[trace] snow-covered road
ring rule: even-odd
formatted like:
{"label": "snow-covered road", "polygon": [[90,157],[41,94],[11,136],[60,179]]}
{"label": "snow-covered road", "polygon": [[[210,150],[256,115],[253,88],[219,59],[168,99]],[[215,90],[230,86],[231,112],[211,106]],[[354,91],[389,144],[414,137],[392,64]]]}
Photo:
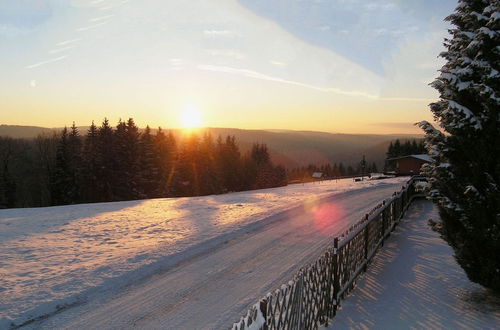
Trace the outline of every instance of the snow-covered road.
{"label": "snow-covered road", "polygon": [[[28,325],[27,328],[64,328],[68,329],[89,328],[114,329],[121,328],[162,329],[213,329],[229,327],[252,304],[266,293],[289,279],[299,268],[319,255],[325,246],[331,243],[332,236],[348,227],[350,223],[357,221],[375,205],[401,187],[403,178],[362,183],[355,186],[348,182],[330,183],[315,186],[311,184],[308,189],[316,190],[317,196],[323,196],[321,201],[306,201],[306,193],[302,197],[304,207],[266,217],[261,221],[255,221],[233,228],[224,235],[220,235],[200,245],[194,246],[178,254],[177,258],[168,258],[163,261],[163,266],[144,271],[145,265],[137,275],[137,281],[130,275],[125,278],[128,285],[118,289],[116,285],[108,287],[100,286],[102,292],[94,292],[70,308]],[[289,196],[308,185],[282,188]],[[324,198],[331,195],[335,184],[344,189],[337,189],[334,196]],[[289,201],[281,209],[297,205]],[[253,207],[261,207],[256,199]],[[240,221],[244,223],[245,218],[241,216]],[[330,184],[330,189],[325,187]]]}

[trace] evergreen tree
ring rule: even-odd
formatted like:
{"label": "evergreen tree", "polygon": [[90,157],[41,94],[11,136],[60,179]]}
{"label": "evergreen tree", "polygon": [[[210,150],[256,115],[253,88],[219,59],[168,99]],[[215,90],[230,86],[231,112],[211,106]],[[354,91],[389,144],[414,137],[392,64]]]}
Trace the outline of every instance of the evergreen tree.
{"label": "evergreen tree", "polygon": [[269,153],[266,144],[257,144],[253,145],[250,155],[250,160],[255,164],[255,168],[256,172],[254,173],[255,177],[252,181],[252,186],[254,189],[269,188],[275,186],[274,170],[271,162]]}
{"label": "evergreen tree", "polygon": [[11,172],[11,163],[13,159],[14,155],[14,139],[7,137],[0,137],[0,208],[10,208],[15,207],[16,203],[16,183]]}
{"label": "evergreen tree", "polygon": [[51,178],[50,187],[51,187],[52,205],[59,205],[70,204],[72,201],[72,185],[74,182],[74,178],[70,166],[70,152],[68,138],[68,131],[66,126],[61,133],[61,134],[56,154],[56,162],[54,172]]}
{"label": "evergreen tree", "polygon": [[201,184],[200,189],[200,194],[205,195],[209,194],[220,193],[221,190],[220,185],[220,179],[217,174],[216,167],[217,167],[215,154],[216,150],[215,144],[211,135],[209,132],[205,132],[200,145],[199,154],[199,175]]}
{"label": "evergreen tree", "polygon": [[159,171],[157,159],[158,159],[158,151],[155,147],[154,140],[148,125],[140,137],[140,178],[138,190],[140,191],[141,196],[148,198],[160,197],[159,181]]}
{"label": "evergreen tree", "polygon": [[347,175],[346,170],[342,162],[340,162],[338,168],[338,169],[340,176],[345,176]]}
{"label": "evergreen tree", "polygon": [[161,128],[159,128],[154,140],[156,152],[156,157],[157,167],[159,171],[158,183],[160,187],[158,187],[160,196],[170,196],[173,194],[172,187],[172,182],[175,170],[175,162],[177,155],[176,140],[172,133],[165,134]]}
{"label": "evergreen tree", "polygon": [[94,202],[99,200],[98,195],[98,191],[96,184],[98,177],[98,130],[93,120],[92,123],[87,132],[83,147],[82,156],[82,174],[81,178],[82,184],[82,200],[86,202]]}
{"label": "evergreen tree", "polygon": [[216,149],[217,155],[216,154],[217,170],[218,174],[221,179],[222,188],[224,192],[233,191],[238,191],[244,188],[243,187],[242,172],[241,174],[242,166],[241,155],[234,136],[227,136],[224,142],[223,142],[221,137],[218,138]]}
{"label": "evergreen tree", "polygon": [[[56,132],[52,132],[52,134],[41,134],[37,136],[34,142],[34,156],[35,160],[34,171],[36,174],[35,181],[39,187],[36,206],[42,206],[53,205],[52,200],[50,183],[54,172],[57,149],[59,139]],[[35,206],[34,204],[29,206]]]}
{"label": "evergreen tree", "polygon": [[194,196],[199,195],[200,191],[199,164],[198,160],[199,148],[199,139],[195,134],[191,134],[183,143],[182,147],[178,155],[178,158],[175,166],[176,168],[172,184],[175,196]]}
{"label": "evergreen tree", "polygon": [[431,85],[440,92],[440,100],[430,105],[431,111],[446,133],[442,133],[427,122],[421,122],[420,126],[426,131],[426,142],[432,161],[425,169],[429,182],[428,194],[439,206],[442,224],[436,227],[455,252],[456,259],[465,271],[469,279],[500,292],[500,185],[500,26],[500,2],[496,0],[459,0],[459,4],[454,13],[447,18],[455,27],[450,31],[452,38],[445,41],[446,51],[440,54],[446,61],[439,76]]}
{"label": "evergreen tree", "polygon": [[397,139],[394,144],[393,147],[393,157],[396,157],[402,155],[402,149],[401,144],[399,139]]}
{"label": "evergreen tree", "polygon": [[96,161],[97,167],[97,179],[95,185],[97,192],[97,201],[111,201],[115,200],[113,192],[113,182],[115,172],[114,168],[115,160],[115,151],[113,143],[113,130],[106,117],[98,130],[97,141],[97,157]]}
{"label": "evergreen tree", "polygon": [[73,121],[71,129],[68,136],[68,166],[70,178],[72,182],[70,187],[68,187],[68,197],[71,203],[76,203],[81,202],[81,189],[82,181],[81,183],[82,171],[82,141],[77,127]]}
{"label": "evergreen tree", "polygon": [[139,189],[139,184],[141,175],[140,162],[140,136],[139,129],[132,118],[128,118],[126,125],[126,139],[125,144],[127,148],[126,160],[127,168],[127,174],[129,182],[130,190],[127,199],[131,199],[144,198]]}

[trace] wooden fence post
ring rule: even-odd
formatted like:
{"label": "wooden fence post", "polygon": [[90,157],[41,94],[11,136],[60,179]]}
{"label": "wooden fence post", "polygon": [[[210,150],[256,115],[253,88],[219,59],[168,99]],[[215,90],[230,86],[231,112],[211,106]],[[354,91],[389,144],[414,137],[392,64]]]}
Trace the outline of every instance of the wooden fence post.
{"label": "wooden fence post", "polygon": [[[369,250],[368,252],[369,244],[369,230],[370,224],[367,222],[364,230],[365,231],[364,236],[364,245],[365,259],[365,263],[363,269],[364,272],[366,272],[367,268],[368,260],[368,256]],[[368,220],[369,216],[367,213],[365,216],[365,221],[369,221]]]}
{"label": "wooden fence post", "polygon": [[339,238],[335,236],[334,240],[334,244],[333,267],[333,288],[334,306],[332,316],[336,315],[337,306],[339,305],[339,301],[340,297],[338,295],[340,291],[340,264],[339,252],[340,254],[339,247]]}
{"label": "wooden fence post", "polygon": [[267,298],[266,300],[265,298],[260,301],[260,310],[262,314],[265,321],[263,327],[262,325],[262,330],[267,330],[269,329],[268,324],[267,306]]}
{"label": "wooden fence post", "polygon": [[384,237],[386,229],[386,212],[385,203],[386,205],[385,199],[382,203],[382,207],[383,209],[381,213],[382,218],[381,229],[381,246],[385,245],[384,244],[385,239]]}

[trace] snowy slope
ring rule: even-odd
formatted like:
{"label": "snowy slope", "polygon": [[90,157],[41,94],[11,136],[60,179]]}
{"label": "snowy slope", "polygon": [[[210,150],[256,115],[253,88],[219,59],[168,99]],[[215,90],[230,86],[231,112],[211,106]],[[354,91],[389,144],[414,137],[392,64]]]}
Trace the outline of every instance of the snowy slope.
{"label": "snowy slope", "polygon": [[[359,182],[355,183],[348,179],[344,180],[291,186],[271,189],[191,198],[159,199],[125,202],[92,204],[30,209],[0,210],[0,281],[0,328],[9,326],[12,321],[18,324],[33,318],[50,313],[67,305],[84,303],[93,297],[114,292],[149,275],[168,269],[181,262],[212,249],[221,243],[258,229],[262,221],[271,223],[277,213],[295,207],[299,214],[303,205],[308,209],[314,208],[316,199],[356,189],[359,193],[383,188],[387,198],[390,191],[398,189],[406,178]],[[369,200],[370,204],[383,198],[376,195],[370,194],[372,199],[377,196],[378,200]],[[332,209],[318,211],[330,216]],[[363,199],[355,202],[364,206]],[[358,220],[356,215],[351,221]]]}

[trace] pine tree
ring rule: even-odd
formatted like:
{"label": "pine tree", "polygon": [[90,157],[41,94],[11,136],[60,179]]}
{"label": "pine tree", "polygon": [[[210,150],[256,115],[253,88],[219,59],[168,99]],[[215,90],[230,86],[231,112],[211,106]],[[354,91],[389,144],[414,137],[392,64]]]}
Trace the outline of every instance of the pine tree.
{"label": "pine tree", "polygon": [[346,176],[347,174],[346,170],[343,163],[341,162],[340,161],[338,168],[338,169],[340,176]]}
{"label": "pine tree", "polygon": [[216,159],[215,155],[216,151],[216,147],[212,137],[209,132],[205,132],[200,145],[199,154],[199,175],[201,184],[200,189],[200,194],[205,195],[217,193],[220,193],[221,190],[220,185],[221,185],[220,180],[221,181],[217,174],[216,167]]}
{"label": "pine tree", "polygon": [[223,143],[221,136],[217,139],[216,154],[217,171],[220,178],[223,192],[233,191],[237,191],[244,189],[243,180],[243,174],[241,173],[242,165],[241,155],[234,136],[227,136]]}
{"label": "pine tree", "polygon": [[96,185],[96,181],[98,177],[98,165],[97,161],[98,157],[98,133],[97,128],[93,121],[87,132],[84,142],[82,154],[82,200],[86,202],[94,202],[98,201],[98,191]]}
{"label": "pine tree", "polygon": [[430,105],[431,111],[446,133],[442,133],[427,122],[419,123],[426,133],[426,143],[433,162],[424,169],[429,178],[428,195],[438,204],[442,221],[441,226],[435,226],[454,250],[456,259],[468,275],[469,279],[500,292],[500,205],[500,22],[500,2],[496,0],[459,0],[459,4],[454,13],[447,18],[455,27],[450,32],[453,38],[445,40],[446,51],[440,54],[446,61],[439,76],[431,85],[440,92],[440,100]]}
{"label": "pine tree", "polygon": [[106,117],[98,130],[97,141],[97,157],[96,161],[97,169],[97,179],[95,183],[97,192],[97,201],[114,201],[113,186],[113,177],[116,172],[114,169],[115,159],[115,151],[113,137],[113,130]]}
{"label": "pine tree", "polygon": [[175,165],[175,171],[172,183],[174,194],[177,196],[194,196],[199,195],[200,191],[199,162],[198,163],[199,145],[199,138],[194,134],[192,134],[184,140]]}
{"label": "pine tree", "polygon": [[14,157],[14,150],[15,148],[13,139],[9,137],[0,137],[0,208],[10,208],[15,207],[16,201],[16,183],[12,175],[11,170],[11,163]]}
{"label": "pine tree", "polygon": [[394,144],[393,147],[393,157],[398,157],[398,156],[402,155],[402,149],[401,144],[399,139],[397,139]]}
{"label": "pine tree", "polygon": [[61,133],[61,134],[56,154],[56,162],[54,172],[51,178],[50,182],[52,201],[52,205],[59,205],[70,204],[72,201],[72,185],[74,182],[74,178],[71,171],[70,164],[70,152],[68,140],[68,131],[66,126]]}
{"label": "pine tree", "polygon": [[70,187],[68,187],[68,197],[71,203],[76,203],[81,202],[81,189],[82,181],[81,183],[82,173],[82,141],[77,127],[73,121],[71,129],[68,136],[68,168],[71,181],[72,181]]}
{"label": "pine tree", "polygon": [[174,176],[175,168],[174,164],[177,156],[176,140],[172,133],[165,134],[161,128],[159,128],[154,140],[155,148],[157,152],[156,157],[157,167],[159,170],[158,182],[159,186],[159,192],[160,196],[172,196],[173,193],[172,188],[172,181]]}
{"label": "pine tree", "polygon": [[257,189],[273,187],[275,184],[274,174],[274,170],[272,164],[270,160],[270,156],[266,144],[256,144],[253,145],[250,155],[250,159],[255,165],[256,172],[255,174],[255,178],[253,178],[253,189]]}
{"label": "pine tree", "polygon": [[155,147],[154,140],[148,125],[140,137],[140,174],[139,189],[141,196],[148,198],[160,197],[159,180],[159,171],[157,159],[159,157],[157,149]]}

